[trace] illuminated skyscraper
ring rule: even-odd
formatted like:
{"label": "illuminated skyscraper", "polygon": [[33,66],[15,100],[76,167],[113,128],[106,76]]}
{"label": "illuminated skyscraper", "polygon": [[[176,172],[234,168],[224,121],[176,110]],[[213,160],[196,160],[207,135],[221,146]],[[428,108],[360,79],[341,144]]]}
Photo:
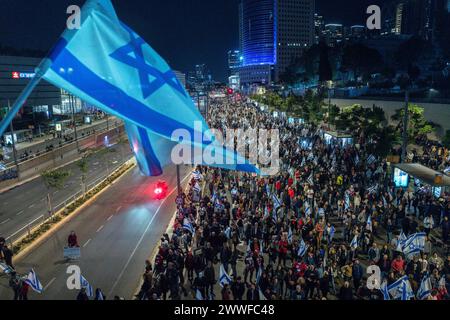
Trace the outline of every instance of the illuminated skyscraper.
{"label": "illuminated skyscraper", "polygon": [[241,84],[257,82],[267,84],[278,79],[279,74],[283,73],[288,65],[301,55],[303,51],[313,45],[315,38],[314,12],[315,0],[241,0],[240,7],[240,20],[242,39],[242,54],[243,58],[241,72]]}

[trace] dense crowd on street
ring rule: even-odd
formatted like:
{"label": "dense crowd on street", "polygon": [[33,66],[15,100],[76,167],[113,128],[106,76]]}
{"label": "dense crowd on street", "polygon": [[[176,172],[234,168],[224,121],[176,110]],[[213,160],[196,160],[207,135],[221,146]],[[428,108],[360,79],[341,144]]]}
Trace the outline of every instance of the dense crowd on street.
{"label": "dense crowd on street", "polygon": [[[438,199],[429,191],[421,192],[395,186],[386,160],[371,153],[378,137],[366,137],[362,130],[353,133],[354,142],[344,146],[332,141],[328,144],[324,139],[322,127],[309,124],[292,123],[282,116],[276,117],[247,102],[214,101],[206,117],[211,128],[255,128],[278,129],[280,133],[280,151],[281,168],[277,175],[265,177],[247,173],[202,167],[197,168],[178,211],[173,227],[173,234],[163,235],[155,260],[146,262],[142,286],[137,298],[151,300],[182,299],[251,300],[361,299],[376,300],[399,298],[379,290],[381,281],[389,288],[401,280],[410,286],[408,299],[419,299],[425,277],[429,288],[423,298],[433,300],[449,300],[450,257],[448,252],[449,216],[449,203],[445,192]],[[442,148],[425,140],[422,152],[413,152],[412,160],[442,171],[449,166],[448,153]],[[402,242],[424,232],[425,244],[414,254],[406,254],[402,249]],[[378,287],[368,285],[367,267],[377,265],[380,271]]]}

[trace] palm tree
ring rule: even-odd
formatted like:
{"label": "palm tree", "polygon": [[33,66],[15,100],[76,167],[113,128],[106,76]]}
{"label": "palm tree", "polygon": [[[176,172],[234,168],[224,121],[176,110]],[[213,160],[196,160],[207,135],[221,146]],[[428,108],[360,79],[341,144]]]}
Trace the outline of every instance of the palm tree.
{"label": "palm tree", "polygon": [[83,197],[85,196],[87,190],[86,183],[87,174],[89,170],[89,155],[85,155],[78,161],[76,163],[81,173],[81,182]]}

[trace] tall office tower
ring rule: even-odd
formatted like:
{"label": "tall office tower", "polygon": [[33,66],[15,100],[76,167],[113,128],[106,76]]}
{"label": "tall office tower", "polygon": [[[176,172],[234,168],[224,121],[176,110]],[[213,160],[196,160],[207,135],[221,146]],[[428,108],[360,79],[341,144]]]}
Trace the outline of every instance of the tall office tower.
{"label": "tall office tower", "polygon": [[399,3],[396,8],[395,29],[395,34],[402,34],[403,19],[404,3]]}
{"label": "tall office tower", "polygon": [[324,34],[325,24],[323,16],[316,13],[314,16],[315,34],[315,44],[319,44],[320,40],[323,38]]}
{"label": "tall office tower", "polygon": [[295,59],[301,56],[303,52],[315,43],[315,0],[277,0],[276,5],[278,13],[276,22],[277,40],[277,60],[275,78],[278,79],[279,75],[285,72],[286,68],[295,61]]}
{"label": "tall office tower", "polygon": [[238,6],[238,10],[239,28],[239,51],[243,52],[242,51],[243,45],[243,0],[240,0]]}
{"label": "tall office tower", "polygon": [[240,75],[242,85],[254,83],[270,84],[274,80],[278,80],[279,75],[284,72],[289,64],[301,55],[303,51],[314,44],[315,36],[314,14],[315,0],[242,0],[242,50],[243,60]]}

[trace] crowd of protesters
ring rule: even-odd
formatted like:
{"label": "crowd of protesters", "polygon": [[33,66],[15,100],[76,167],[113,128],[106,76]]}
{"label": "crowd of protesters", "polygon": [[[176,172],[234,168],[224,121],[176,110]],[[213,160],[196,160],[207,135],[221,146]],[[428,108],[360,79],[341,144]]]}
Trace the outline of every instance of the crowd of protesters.
{"label": "crowd of protesters", "polygon": [[[279,129],[281,169],[277,175],[268,177],[204,167],[199,167],[203,178],[193,177],[183,205],[179,206],[172,234],[163,236],[155,261],[147,261],[143,277],[144,281],[138,298],[151,300],[191,298],[233,300],[384,299],[381,291],[375,288],[370,290],[366,284],[368,266],[377,265],[381,272],[381,280],[391,284],[405,274],[415,294],[425,274],[431,277],[432,289],[427,298],[437,300],[448,299],[449,268],[450,258],[448,254],[449,204],[444,193],[438,200],[429,192],[421,193],[395,187],[385,160],[372,154],[373,147],[378,141],[377,137],[366,137],[363,131],[354,132],[354,143],[345,146],[324,141],[322,128],[309,124],[292,123],[283,117],[273,117],[270,113],[262,111],[251,103],[220,101],[212,104],[207,118],[211,128],[254,128]],[[426,245],[420,253],[410,258],[397,249],[401,233],[406,237],[420,231],[426,232]],[[424,155],[414,154],[414,160],[428,164],[441,169],[447,166],[447,152],[431,153],[427,149]],[[222,266],[231,280],[223,282],[220,278]],[[203,194],[196,200],[198,184],[203,185]]]}

